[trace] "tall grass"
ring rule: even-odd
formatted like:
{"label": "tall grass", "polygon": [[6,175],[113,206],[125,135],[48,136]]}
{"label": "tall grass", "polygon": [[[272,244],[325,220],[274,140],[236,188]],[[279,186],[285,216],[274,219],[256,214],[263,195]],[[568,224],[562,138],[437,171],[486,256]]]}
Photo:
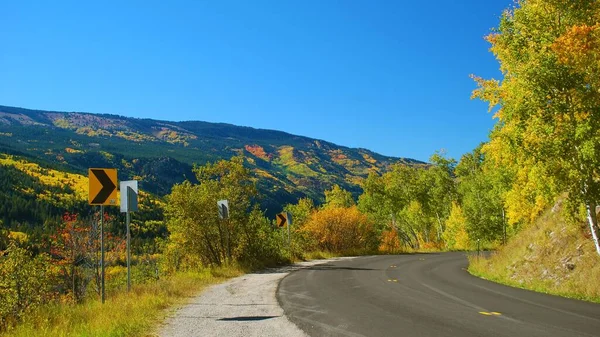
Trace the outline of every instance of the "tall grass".
{"label": "tall grass", "polygon": [[75,305],[58,303],[45,305],[28,315],[21,324],[5,332],[1,336],[58,336],[147,336],[168,313],[166,309],[182,303],[208,286],[242,274],[241,270],[236,267],[223,267],[214,269],[207,269],[197,272],[178,273],[151,283],[133,286],[131,293],[121,290],[108,293],[105,305],[96,299]]}

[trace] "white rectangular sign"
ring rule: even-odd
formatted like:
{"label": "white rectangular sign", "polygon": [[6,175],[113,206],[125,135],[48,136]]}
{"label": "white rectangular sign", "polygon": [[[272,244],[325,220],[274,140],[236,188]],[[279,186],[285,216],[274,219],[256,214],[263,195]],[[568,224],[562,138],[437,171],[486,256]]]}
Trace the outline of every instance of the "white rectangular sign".
{"label": "white rectangular sign", "polygon": [[229,209],[228,200],[220,200],[217,202],[218,208],[218,212],[220,220],[221,219],[228,219],[229,217]]}
{"label": "white rectangular sign", "polygon": [[131,181],[120,181],[120,211],[123,213],[128,212],[132,212],[137,211],[138,207],[137,197],[138,193],[138,181],[133,180]]}

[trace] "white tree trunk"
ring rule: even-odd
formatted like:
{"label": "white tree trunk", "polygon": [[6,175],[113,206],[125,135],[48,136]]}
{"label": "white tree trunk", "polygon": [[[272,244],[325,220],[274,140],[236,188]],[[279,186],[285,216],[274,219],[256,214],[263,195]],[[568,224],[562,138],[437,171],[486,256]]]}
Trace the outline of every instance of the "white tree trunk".
{"label": "white tree trunk", "polygon": [[587,214],[588,221],[590,226],[590,229],[597,252],[600,256],[600,245],[598,237],[596,230],[597,222],[597,218],[595,212],[595,207],[592,208],[589,202],[586,206]]}

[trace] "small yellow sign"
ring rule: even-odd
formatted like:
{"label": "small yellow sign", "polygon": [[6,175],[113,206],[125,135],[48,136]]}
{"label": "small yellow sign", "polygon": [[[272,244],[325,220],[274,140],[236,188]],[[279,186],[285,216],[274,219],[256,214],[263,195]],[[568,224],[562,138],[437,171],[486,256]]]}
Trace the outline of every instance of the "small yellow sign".
{"label": "small yellow sign", "polygon": [[89,205],[109,205],[116,206],[118,205],[117,196],[117,169],[95,168],[89,168]]}
{"label": "small yellow sign", "polygon": [[277,226],[279,227],[283,227],[288,224],[288,216],[287,212],[285,212],[277,214],[276,218]]}

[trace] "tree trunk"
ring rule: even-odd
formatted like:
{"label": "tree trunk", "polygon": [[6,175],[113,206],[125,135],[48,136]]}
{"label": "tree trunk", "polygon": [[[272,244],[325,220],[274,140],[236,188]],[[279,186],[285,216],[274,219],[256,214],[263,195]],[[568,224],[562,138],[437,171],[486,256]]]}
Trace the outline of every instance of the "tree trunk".
{"label": "tree trunk", "polygon": [[598,225],[596,213],[596,203],[594,202],[587,202],[586,205],[587,214],[588,222],[590,226],[590,229],[593,239],[597,253],[600,255],[600,245],[598,237]]}
{"label": "tree trunk", "polygon": [[75,303],[78,301],[76,291],[76,284],[75,271],[75,267],[74,263],[75,263],[73,260],[71,267],[71,276],[72,286],[73,302]]}
{"label": "tree trunk", "polygon": [[503,245],[506,245],[507,241],[507,229],[506,225],[505,212],[504,208],[502,208],[502,215],[503,233]]}
{"label": "tree trunk", "polygon": [[438,237],[438,242],[441,242],[441,237],[443,230],[442,223],[438,212],[436,210],[436,216],[438,223],[439,226],[437,235]]}

